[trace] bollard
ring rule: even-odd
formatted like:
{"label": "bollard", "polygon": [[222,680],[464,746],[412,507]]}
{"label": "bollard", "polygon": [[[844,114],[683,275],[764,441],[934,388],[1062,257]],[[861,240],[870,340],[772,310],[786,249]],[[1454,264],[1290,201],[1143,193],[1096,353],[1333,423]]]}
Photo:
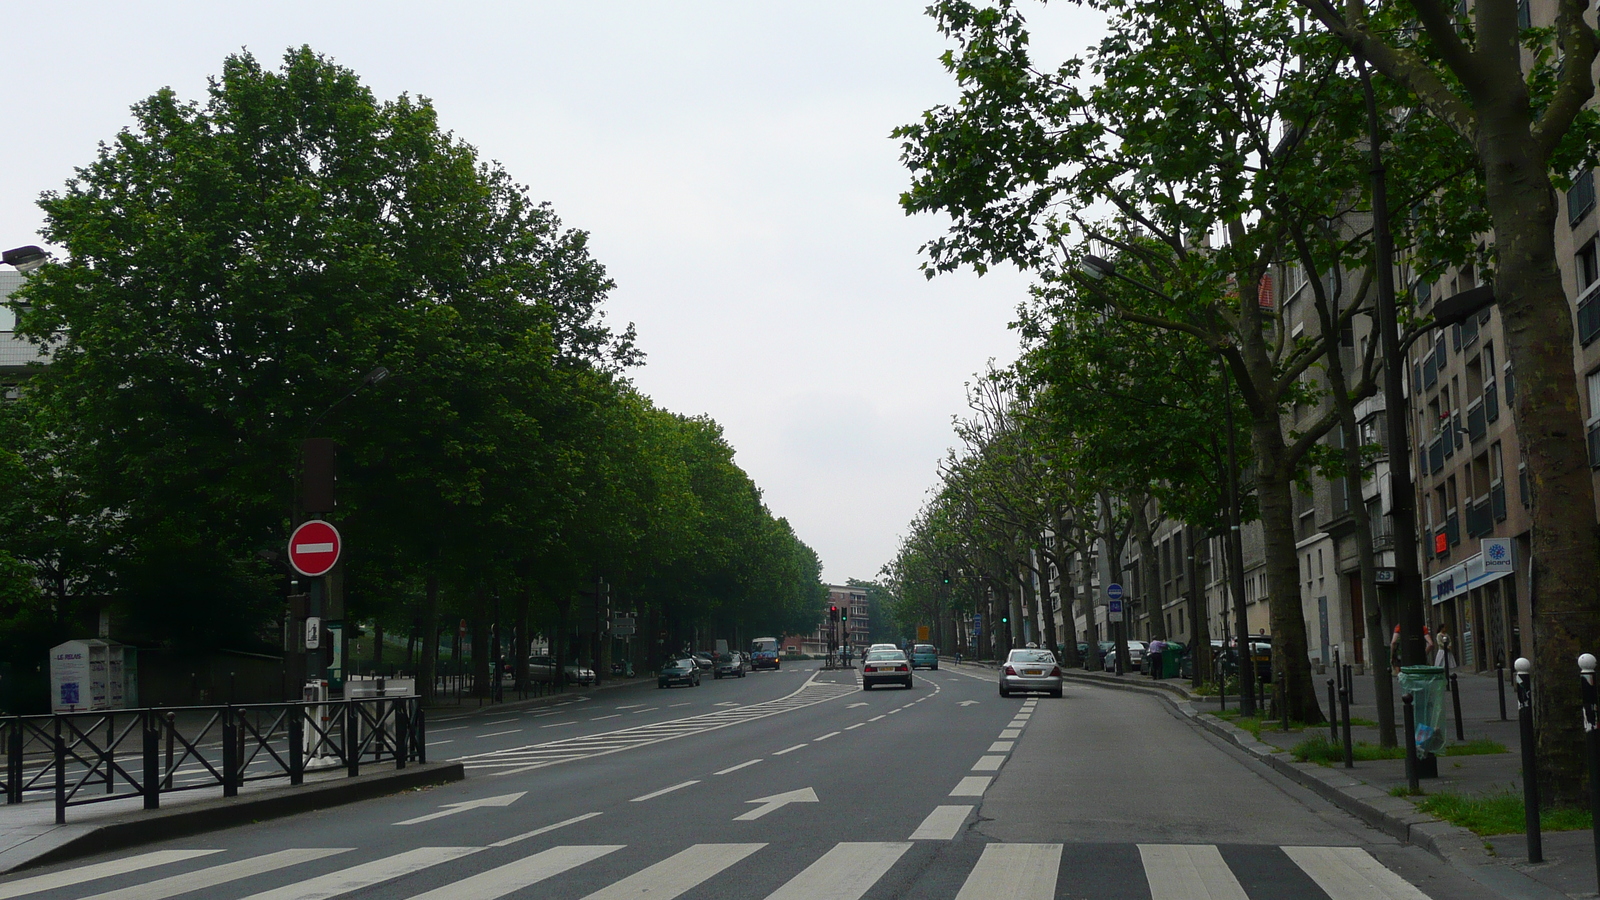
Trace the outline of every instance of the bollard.
{"label": "bollard", "polygon": [[9,729],[7,741],[7,804],[18,804],[23,802],[23,790],[22,783],[24,768],[23,750],[24,746],[24,736],[20,718],[12,721]]}
{"label": "bollard", "polygon": [[1507,713],[1504,671],[1505,667],[1503,661],[1497,661],[1496,667],[1500,721],[1507,721]]}
{"label": "bollard", "polygon": [[305,705],[298,705],[289,710],[287,726],[289,745],[289,766],[288,776],[290,785],[299,785],[303,783],[305,767],[305,721],[307,712]]}
{"label": "bollard", "polygon": [[1282,730],[1287,733],[1289,729],[1289,716],[1286,698],[1286,675],[1281,671],[1277,674],[1274,699],[1280,710]]}
{"label": "bollard", "polygon": [[175,722],[175,713],[169,712],[165,715],[166,727],[165,756],[165,777],[163,785],[164,789],[171,790],[174,771],[174,741],[176,729]]}
{"label": "bollard", "polygon": [[[1354,768],[1352,733],[1351,735],[1350,709],[1351,689],[1347,684],[1340,692],[1340,712],[1343,729],[1343,744],[1345,768]],[[1350,673],[1351,667],[1346,665],[1343,672],[1347,677]]]}
{"label": "bollard", "polygon": [[1453,712],[1455,723],[1456,737],[1458,742],[1464,742],[1464,725],[1462,716],[1457,673],[1449,673],[1449,685],[1452,696]]}
{"label": "bollard", "polygon": [[114,785],[113,778],[115,770],[114,758],[115,732],[115,714],[108,712],[106,716],[106,735],[105,744],[101,757],[101,762],[105,769],[105,792],[109,794],[114,793]]}
{"label": "bollard", "polygon": [[1405,768],[1408,790],[1413,793],[1420,792],[1418,755],[1415,737],[1415,721],[1414,698],[1411,693],[1402,694],[1403,721],[1406,743]]}
{"label": "bollard", "polygon": [[1535,737],[1531,699],[1531,662],[1525,658],[1518,658],[1514,663],[1521,743],[1522,766],[1524,785],[1525,819],[1529,862],[1543,862],[1539,812],[1539,794],[1537,780],[1537,762],[1535,752]]}
{"label": "bollard", "polygon": [[56,715],[53,749],[55,812],[55,824],[65,825],[66,795],[66,744],[62,735],[62,718]]}
{"label": "bollard", "polygon": [[234,712],[230,705],[225,710],[222,725],[222,761],[223,797],[237,797],[238,787],[236,777],[238,766],[239,749],[237,743],[237,732],[234,726]]}
{"label": "bollard", "polygon": [[1220,707],[1220,711],[1226,711],[1226,685],[1225,676],[1220,676],[1218,682],[1219,689]]}
{"label": "bollard", "polygon": [[1329,711],[1330,743],[1338,743],[1340,738],[1339,731],[1339,713],[1337,697],[1341,691],[1336,690],[1336,679],[1330,677],[1327,681]]}
{"label": "bollard", "polygon": [[153,710],[147,710],[142,717],[143,761],[143,794],[144,808],[150,810],[159,809],[159,793],[161,788],[159,719]]}
{"label": "bollard", "polygon": [[1587,754],[1592,822],[1592,834],[1595,851],[1597,882],[1600,882],[1600,730],[1597,726],[1597,704],[1600,700],[1600,694],[1596,688],[1596,656],[1585,653],[1578,657],[1583,721]]}

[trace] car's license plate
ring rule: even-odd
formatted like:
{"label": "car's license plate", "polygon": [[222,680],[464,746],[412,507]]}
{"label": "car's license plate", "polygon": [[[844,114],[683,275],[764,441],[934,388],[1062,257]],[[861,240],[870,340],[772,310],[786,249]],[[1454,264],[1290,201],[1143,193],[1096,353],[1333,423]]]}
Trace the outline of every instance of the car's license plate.
{"label": "car's license plate", "polygon": [[1042,669],[1025,669],[1024,672],[1025,675],[1033,676],[1037,676],[1042,674]]}

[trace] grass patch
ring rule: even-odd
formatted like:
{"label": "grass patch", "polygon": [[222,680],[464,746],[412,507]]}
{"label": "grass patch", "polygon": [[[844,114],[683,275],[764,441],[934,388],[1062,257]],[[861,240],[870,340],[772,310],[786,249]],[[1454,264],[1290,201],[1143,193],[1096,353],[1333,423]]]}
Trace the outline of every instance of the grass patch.
{"label": "grass patch", "polygon": [[[1324,736],[1319,735],[1303,741],[1290,750],[1297,761],[1310,761],[1326,766],[1343,763],[1344,757],[1342,743],[1334,743]],[[1403,747],[1388,748],[1362,741],[1353,743],[1352,752],[1353,758],[1358,761],[1371,761],[1383,759],[1397,759],[1404,758],[1405,752]]]}
{"label": "grass patch", "polygon": [[[1428,797],[1418,804],[1419,810],[1470,830],[1481,836],[1525,833],[1525,810],[1522,794],[1508,790],[1497,793],[1472,796],[1443,792]],[[1591,813],[1586,809],[1574,807],[1543,808],[1540,813],[1541,831],[1568,831],[1590,829],[1592,825]]]}
{"label": "grass patch", "polygon": [[1499,754],[1509,752],[1505,746],[1497,742],[1486,739],[1478,739],[1470,741],[1448,744],[1442,755],[1447,756],[1466,756]]}
{"label": "grass patch", "polygon": [[1374,728],[1378,727],[1378,722],[1358,717],[1350,717],[1350,725],[1357,727],[1370,727]]}
{"label": "grass patch", "polygon": [[1404,785],[1401,785],[1390,788],[1388,792],[1390,796],[1405,798],[1403,797],[1424,796],[1424,792],[1420,788],[1415,791],[1410,790],[1408,786]]}

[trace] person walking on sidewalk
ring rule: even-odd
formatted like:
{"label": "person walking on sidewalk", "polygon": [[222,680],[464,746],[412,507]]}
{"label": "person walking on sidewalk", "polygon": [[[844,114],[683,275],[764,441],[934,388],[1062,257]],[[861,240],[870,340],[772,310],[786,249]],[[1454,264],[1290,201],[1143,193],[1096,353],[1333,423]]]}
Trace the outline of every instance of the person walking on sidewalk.
{"label": "person walking on sidewalk", "polygon": [[1451,637],[1447,625],[1441,625],[1437,636],[1434,641],[1435,651],[1433,665],[1443,667],[1453,671],[1458,667],[1458,659],[1453,650]]}
{"label": "person walking on sidewalk", "polygon": [[1162,667],[1166,644],[1161,638],[1157,637],[1147,644],[1146,654],[1150,660],[1152,679],[1162,679]]}

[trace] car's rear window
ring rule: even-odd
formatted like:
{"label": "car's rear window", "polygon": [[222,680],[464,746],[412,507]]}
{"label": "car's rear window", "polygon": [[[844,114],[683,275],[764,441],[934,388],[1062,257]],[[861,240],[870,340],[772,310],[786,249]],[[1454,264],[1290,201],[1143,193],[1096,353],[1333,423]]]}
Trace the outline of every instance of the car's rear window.
{"label": "car's rear window", "polygon": [[1051,652],[1040,650],[1014,650],[1010,655],[1008,661],[1012,662],[1035,663],[1045,663],[1054,664],[1056,660]]}
{"label": "car's rear window", "polygon": [[902,661],[906,659],[905,654],[899,651],[873,651],[868,654],[867,661]]}
{"label": "car's rear window", "polygon": [[925,644],[915,645],[914,651],[918,653],[935,653],[936,649],[933,645]]}

